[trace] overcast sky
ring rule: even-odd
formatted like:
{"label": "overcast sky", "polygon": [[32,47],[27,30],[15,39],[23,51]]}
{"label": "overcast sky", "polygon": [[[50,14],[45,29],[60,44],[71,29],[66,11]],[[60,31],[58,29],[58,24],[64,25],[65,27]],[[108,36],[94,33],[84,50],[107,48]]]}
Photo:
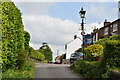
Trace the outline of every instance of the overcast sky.
{"label": "overcast sky", "polygon": [[58,54],[63,54],[64,52],[64,45],[73,39],[74,35],[77,34],[81,39],[81,35],[80,32],[82,32],[78,30],[80,27],[81,20],[79,14],[81,7],[84,7],[84,11],[85,9],[87,11],[86,16],[86,25],[85,23],[86,34],[91,32],[95,26],[98,28],[102,27],[104,25],[102,24],[106,18],[109,21],[113,21],[117,19],[118,15],[117,9],[118,7],[118,2],[28,2],[18,2],[14,1],[17,7],[21,10],[23,19],[24,27],[25,25],[25,30],[29,32],[31,36],[30,42],[30,46],[31,46],[35,49],[39,49],[39,48],[43,42],[47,42],[48,44],[51,48],[54,53],[54,56],[56,56],[56,53],[58,49],[60,53]]}

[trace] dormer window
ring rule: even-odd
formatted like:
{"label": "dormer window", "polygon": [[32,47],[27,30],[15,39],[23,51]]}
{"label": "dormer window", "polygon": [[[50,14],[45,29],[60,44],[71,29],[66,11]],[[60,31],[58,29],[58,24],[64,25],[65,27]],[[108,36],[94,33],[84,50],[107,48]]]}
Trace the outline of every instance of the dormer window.
{"label": "dormer window", "polygon": [[104,35],[107,35],[108,33],[108,27],[106,27],[104,31]]}
{"label": "dormer window", "polygon": [[117,31],[117,23],[116,23],[114,24],[113,25],[113,32]]}

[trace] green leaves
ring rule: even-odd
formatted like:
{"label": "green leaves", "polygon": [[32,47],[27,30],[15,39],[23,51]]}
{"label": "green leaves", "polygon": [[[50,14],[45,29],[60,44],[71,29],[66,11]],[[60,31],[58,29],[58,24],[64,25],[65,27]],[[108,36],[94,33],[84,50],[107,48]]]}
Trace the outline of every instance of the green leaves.
{"label": "green leaves", "polygon": [[31,46],[30,49],[30,55],[28,55],[32,58],[43,61],[45,58],[45,56],[40,52],[36,50],[34,50]]}
{"label": "green leaves", "polygon": [[98,59],[98,58],[103,56],[103,46],[99,44],[93,44],[95,45],[91,45],[86,48],[85,49],[86,55],[86,59],[90,61],[94,61]]}
{"label": "green leaves", "polygon": [[[0,27],[2,31],[2,57],[3,65],[3,69],[13,68],[17,68],[14,66],[16,66],[20,63],[17,63],[17,62],[19,58],[19,54],[20,56],[19,52],[23,51],[28,48],[25,47],[28,46],[29,46],[29,42],[30,38],[29,40],[30,36],[29,33],[26,32],[25,36],[24,33],[24,27],[22,21],[20,10],[15,6],[13,2],[2,2],[1,6],[1,10],[0,8],[2,15],[0,15],[0,18],[2,18],[2,23]],[[21,53],[22,56],[23,57],[25,56],[23,55],[22,54],[27,54],[25,53]],[[28,37],[28,38],[25,37],[29,36]]]}
{"label": "green leaves", "polygon": [[108,64],[109,65],[111,66],[109,67],[115,67],[113,66],[118,67],[120,66],[120,41],[118,40],[108,40],[110,41],[106,42],[104,50],[104,60],[106,60]]}
{"label": "green leaves", "polygon": [[38,51],[42,53],[45,57],[45,60],[50,61],[52,61],[52,55],[53,53],[50,48],[47,44],[48,43],[43,43],[43,44],[39,49]]}

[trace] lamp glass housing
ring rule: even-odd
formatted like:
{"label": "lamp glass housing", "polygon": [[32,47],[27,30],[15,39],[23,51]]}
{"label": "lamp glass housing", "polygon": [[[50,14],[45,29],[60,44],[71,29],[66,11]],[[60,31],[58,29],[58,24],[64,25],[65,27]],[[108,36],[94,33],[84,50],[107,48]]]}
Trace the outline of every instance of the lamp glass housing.
{"label": "lamp glass housing", "polygon": [[79,14],[81,18],[85,18],[85,15],[86,11],[83,11],[83,7],[82,7],[80,12],[79,13]]}

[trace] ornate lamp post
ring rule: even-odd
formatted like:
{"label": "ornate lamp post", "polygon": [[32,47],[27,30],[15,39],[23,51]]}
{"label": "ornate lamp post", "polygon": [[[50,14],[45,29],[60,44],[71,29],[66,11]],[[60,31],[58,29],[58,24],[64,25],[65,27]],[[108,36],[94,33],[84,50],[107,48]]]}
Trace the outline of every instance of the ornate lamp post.
{"label": "ornate lamp post", "polygon": [[86,11],[83,10],[83,7],[82,7],[80,12],[79,13],[80,16],[82,20],[81,26],[81,30],[82,30],[81,34],[83,38],[82,51],[84,55],[83,56],[83,61],[85,59],[84,46],[84,37],[85,33],[84,30],[84,26],[85,22],[84,24],[85,15]]}

